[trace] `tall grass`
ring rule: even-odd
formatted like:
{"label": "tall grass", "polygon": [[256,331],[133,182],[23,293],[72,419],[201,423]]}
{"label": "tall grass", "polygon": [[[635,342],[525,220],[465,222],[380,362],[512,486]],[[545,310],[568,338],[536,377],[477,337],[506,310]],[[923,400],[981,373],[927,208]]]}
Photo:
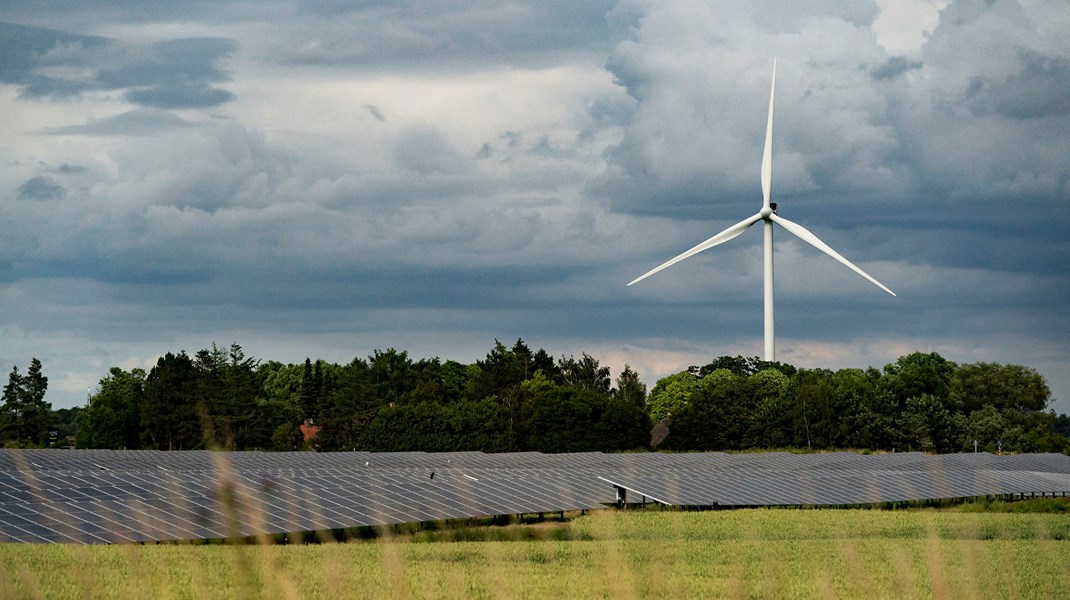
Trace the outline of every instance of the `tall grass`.
{"label": "tall grass", "polygon": [[497,528],[419,532],[340,544],[288,545],[122,545],[116,546],[0,545],[0,598],[235,598],[841,598],[1070,598],[1070,517],[1064,514],[939,511],[818,510],[755,510],[710,512],[599,512],[567,522]]}

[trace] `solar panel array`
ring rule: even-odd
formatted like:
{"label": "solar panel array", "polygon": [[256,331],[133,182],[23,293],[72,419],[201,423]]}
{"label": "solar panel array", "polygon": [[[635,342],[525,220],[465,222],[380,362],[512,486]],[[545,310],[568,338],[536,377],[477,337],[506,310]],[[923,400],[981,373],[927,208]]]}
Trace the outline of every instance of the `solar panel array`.
{"label": "solar panel array", "polygon": [[602,508],[619,500],[693,506],[844,505],[1009,494],[1065,494],[1070,492],[1070,457],[1056,454],[999,456],[989,454],[931,455],[916,453],[865,455],[850,453],[806,454],[774,453],[626,454],[456,453],[341,453],[181,452],[85,450],[0,450],[0,542],[120,543],[240,537],[489,516],[542,513]]}

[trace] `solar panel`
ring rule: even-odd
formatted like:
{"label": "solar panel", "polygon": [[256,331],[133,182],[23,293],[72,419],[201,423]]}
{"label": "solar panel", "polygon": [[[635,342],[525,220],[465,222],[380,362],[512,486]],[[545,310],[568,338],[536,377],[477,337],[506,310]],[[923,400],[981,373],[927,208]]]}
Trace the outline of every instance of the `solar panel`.
{"label": "solar panel", "polygon": [[865,455],[844,452],[820,454],[761,453],[625,454],[581,453],[571,454],[451,452],[347,453],[177,452],[90,450],[0,450],[0,542],[114,543],[221,538],[512,514],[543,513],[600,508],[618,501],[618,490],[626,492],[628,501],[700,506],[844,505],[991,495],[1070,492],[1070,458],[1059,454],[1002,456],[974,454],[932,456],[920,453]]}

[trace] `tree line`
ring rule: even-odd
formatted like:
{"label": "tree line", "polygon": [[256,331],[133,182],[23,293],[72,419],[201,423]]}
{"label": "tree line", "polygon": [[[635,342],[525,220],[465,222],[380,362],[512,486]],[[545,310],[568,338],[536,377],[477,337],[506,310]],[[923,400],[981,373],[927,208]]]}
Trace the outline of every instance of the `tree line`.
{"label": "tree line", "polygon": [[555,360],[543,350],[533,351],[520,339],[510,349],[497,342],[485,359],[468,364],[434,358],[413,360],[406,352],[388,349],[343,365],[307,358],[304,364],[262,363],[246,356],[236,343],[227,350],[214,346],[190,356],[183,352],[165,354],[149,372],[113,368],[80,416],[76,444],[86,448],[220,449],[424,451],[479,450],[494,452],[534,450],[556,452],[642,448],[648,444],[650,424],[645,408],[646,390],[636,372],[627,367],[612,384],[609,370],[588,354]]}
{"label": "tree line", "polygon": [[648,409],[653,421],[666,420],[668,433],[659,447],[674,450],[739,450],[763,448],[856,449],[883,451],[969,452],[975,449],[983,451],[1044,452],[1070,452],[1070,418],[1046,409],[1053,399],[1044,377],[1029,367],[982,362],[959,365],[935,353],[917,353],[903,356],[881,369],[797,369],[790,365],[736,357],[722,357],[702,367],[672,375],[659,381],[651,392]]}
{"label": "tree line", "polygon": [[1070,452],[1070,417],[1047,410],[1052,398],[1044,377],[1029,367],[990,363],[956,364],[932,352],[906,355],[881,369],[805,369],[743,357],[723,357],[660,379],[649,393],[636,372],[627,366],[616,378],[590,354],[556,358],[519,340],[509,348],[497,341],[485,357],[470,364],[438,359],[415,359],[391,348],[344,364],[308,359],[298,365],[247,357],[239,344],[163,355],[150,370],[112,368],[84,407],[54,411],[43,398],[48,383],[36,358],[24,376],[14,367],[0,407],[0,438],[5,446],[74,445],[81,448],[275,450],[458,451],[462,450],[567,452],[640,450],[842,449],[952,452],[980,450],[1024,452]]}

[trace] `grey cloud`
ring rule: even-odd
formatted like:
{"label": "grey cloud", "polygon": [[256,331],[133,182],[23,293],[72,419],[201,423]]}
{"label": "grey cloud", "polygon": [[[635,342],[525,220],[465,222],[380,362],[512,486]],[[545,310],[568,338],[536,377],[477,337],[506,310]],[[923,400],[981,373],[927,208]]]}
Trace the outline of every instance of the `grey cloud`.
{"label": "grey cloud", "polygon": [[1018,56],[1019,70],[1000,79],[982,75],[971,77],[965,95],[971,110],[980,117],[991,112],[1014,119],[1033,119],[1070,114],[1070,58],[1063,56],[1051,56],[1019,47]]}
{"label": "grey cloud", "polygon": [[[781,51],[773,161],[773,194],[784,216],[800,223],[900,294],[896,299],[868,296],[865,283],[785,233],[778,236],[778,335],[831,340],[864,335],[863,330],[891,332],[898,336],[955,336],[965,329],[999,335],[1046,335],[1035,314],[1058,313],[1057,300],[1070,294],[1065,233],[1070,195],[1065,168],[1070,90],[1065,55],[1023,50],[1031,35],[978,4],[976,17],[984,16],[983,36],[964,24],[943,23],[917,60],[886,56],[881,48],[853,45],[850,57],[816,53],[821,47]],[[741,64],[736,28],[726,27],[713,35],[682,39],[680,25],[659,29],[673,3],[632,5],[634,11],[606,65],[632,100],[610,111],[595,105],[591,117],[623,131],[621,141],[606,150],[607,171],[591,188],[621,214],[669,218],[678,230],[675,244],[653,236],[642,245],[651,254],[628,275],[633,277],[753,212],[760,197],[758,174],[768,88],[768,69],[755,76],[753,61]],[[760,294],[760,270],[749,293],[721,272],[716,287],[716,316],[707,316],[709,306],[696,301],[693,314],[680,297],[645,304],[641,335],[692,339],[695,329],[731,337],[760,335],[760,313],[748,308]],[[760,233],[750,231],[731,243],[741,248],[718,247],[680,274],[666,275],[658,285],[668,288],[706,276],[708,265],[746,264],[760,253]],[[822,39],[843,25],[832,18],[822,22],[804,19],[775,27],[800,31],[802,39]],[[962,111],[962,74],[981,75]],[[1065,332],[1069,321],[1062,317],[1051,328]],[[682,310],[690,316],[685,325],[677,318]],[[901,77],[916,70],[925,77]]]}
{"label": "grey cloud", "polygon": [[589,2],[520,0],[508,2],[489,0],[461,3],[342,1],[329,2],[303,2],[298,12],[300,21],[283,52],[285,61],[301,64],[329,64],[367,69],[402,68],[468,69],[490,64],[551,64],[570,54],[605,47],[610,38],[605,16],[614,0],[597,0]]}
{"label": "grey cloud", "polygon": [[103,66],[98,76],[102,85],[109,89],[117,89],[135,86],[170,86],[176,83],[213,83],[229,80],[229,76],[215,65],[216,61],[233,53],[237,48],[237,43],[231,39],[208,38],[186,38],[123,47],[115,60],[120,64]]}
{"label": "grey cloud", "polygon": [[[862,190],[871,185],[873,171],[884,169],[896,151],[894,130],[872,120],[881,107],[875,96],[851,93],[874,83],[857,65],[887,60],[885,53],[861,29],[879,14],[875,3],[823,2],[793,3],[783,10],[767,5],[704,4],[696,12],[690,4],[635,2],[624,13],[630,24],[616,23],[623,39],[610,54],[605,66],[632,101],[597,104],[591,118],[622,128],[624,138],[606,151],[606,175],[591,188],[616,210],[628,214],[710,219],[709,209],[728,204],[750,207],[746,199],[760,198],[758,174],[763,142],[770,59],[761,56],[781,55],[777,105],[777,131],[774,137],[775,193],[782,196],[828,187],[845,172],[856,171]],[[870,48],[860,51],[855,46],[869,42]],[[669,23],[687,23],[682,27],[665,27]]]}
{"label": "grey cloud", "polygon": [[[785,3],[778,0],[756,0],[748,3],[747,12],[756,24],[760,25],[768,31],[776,33],[787,32],[797,32],[806,27],[809,21],[826,17],[845,21],[855,26],[869,26],[881,13],[875,1],[840,0],[807,0]],[[734,11],[738,8],[733,5],[727,11]]]}
{"label": "grey cloud", "polygon": [[40,176],[36,176],[22,184],[18,189],[20,197],[27,199],[38,200],[47,200],[58,199],[64,196],[65,190],[61,185],[51,178]]}
{"label": "grey cloud", "polygon": [[429,126],[416,126],[405,132],[396,143],[394,150],[394,158],[398,163],[406,168],[422,174],[441,173],[458,173],[467,170],[468,161],[452,147],[446,137],[434,128]]}
{"label": "grey cloud", "polygon": [[188,84],[184,85],[173,85],[157,86],[149,89],[129,91],[123,96],[133,103],[148,107],[168,109],[193,108],[204,108],[219,105],[233,99],[234,94],[228,91],[203,84]]}
{"label": "grey cloud", "polygon": [[[126,44],[106,38],[70,34],[55,30],[0,22],[0,80],[21,86],[23,98],[59,98],[75,96],[94,90],[128,90],[124,96],[133,103],[158,108],[202,108],[221,104],[233,98],[233,93],[212,86],[230,79],[217,65],[218,61],[231,55],[238,46],[233,40],[214,38],[191,38],[167,40],[149,44]],[[62,68],[75,68],[76,74],[62,74]]]}
{"label": "grey cloud", "polygon": [[[345,300],[369,306],[390,304],[391,290],[405,281],[421,282],[416,292],[406,292],[405,306],[478,304],[499,294],[493,290],[514,271],[533,281],[540,266],[509,266],[479,255],[488,212],[481,204],[459,214],[455,208],[458,201],[484,193],[501,194],[471,174],[473,157],[462,157],[442,132],[431,126],[410,127],[397,133],[395,147],[396,170],[376,169],[375,174],[332,174],[336,182],[301,181],[313,160],[272,145],[233,122],[218,121],[192,127],[179,120],[166,141],[131,139],[125,142],[124,177],[119,181],[103,181],[68,192],[78,201],[67,203],[58,211],[26,211],[0,207],[0,222],[20,233],[7,248],[21,257],[0,271],[1,278],[18,280],[34,272],[57,278],[72,277],[121,286],[156,286],[171,281],[163,301],[166,305],[212,303],[224,298],[247,305],[279,307],[287,293],[271,290],[280,280],[317,293],[317,306]],[[142,109],[105,120],[52,133],[110,135],[160,131],[160,120],[177,119],[169,113]],[[422,267],[416,276],[412,265],[426,261],[443,262],[452,254],[476,256],[449,266]],[[27,183],[27,191],[42,194],[44,180]],[[506,227],[501,236],[517,241],[519,227]],[[485,281],[478,295],[475,280]],[[468,275],[457,270],[467,263]],[[514,215],[503,222],[524,219]]]}
{"label": "grey cloud", "polygon": [[298,0],[298,14],[312,15],[323,17],[336,17],[350,14],[356,12],[363,12],[375,9],[382,9],[393,8],[406,4],[402,2],[387,0]]}
{"label": "grey cloud", "polygon": [[143,0],[43,0],[21,1],[17,0],[4,4],[0,9],[0,19],[28,22],[48,19],[69,23],[74,22],[92,24],[183,22],[202,20],[214,23],[237,22],[277,17],[289,8],[289,3],[275,0],[186,0],[182,2],[147,2]]}
{"label": "grey cloud", "polygon": [[[718,25],[709,29],[709,35],[713,38],[727,39],[737,33],[726,29],[741,29],[741,24],[746,24],[748,32],[760,31],[767,34],[798,33],[814,22],[824,19],[843,21],[857,27],[869,26],[879,15],[881,11],[875,1],[841,0],[798,0],[791,2],[782,2],[778,0],[753,0],[744,4],[725,2],[702,3],[670,6],[670,10],[680,10],[681,14],[690,14],[698,21],[705,21],[707,16],[712,18]],[[647,0],[619,0],[606,17],[622,39],[634,40],[634,34],[643,26],[642,21],[651,11],[652,3]],[[677,30],[686,30],[695,24],[686,23]]]}
{"label": "grey cloud", "polygon": [[[36,74],[38,67],[64,62],[81,65],[80,57],[101,50],[111,42],[105,38],[70,34],[55,30],[0,22],[0,81],[20,85],[36,84],[46,88],[49,78]],[[66,60],[59,57],[66,54]]]}
{"label": "grey cloud", "polygon": [[922,64],[920,61],[910,60],[904,57],[898,56],[890,58],[872,71],[873,78],[877,80],[884,80],[893,79],[907,72],[922,68]]}
{"label": "grey cloud", "polygon": [[180,128],[194,127],[193,124],[172,113],[150,109],[136,109],[130,111],[81,125],[77,125],[46,129],[45,133],[52,135],[67,135],[112,136],[117,135],[136,136],[159,135],[169,130]]}
{"label": "grey cloud", "polygon": [[[893,299],[807,245],[777,233],[778,331],[787,353],[814,340],[851,348],[861,339],[878,346],[959,345],[1016,335],[1053,365],[1065,360],[1070,319],[1057,303],[1070,294],[1066,234],[1069,200],[1067,116],[1057,108],[1066,57],[1058,44],[1035,42],[1002,2],[954,2],[916,60],[888,56],[868,27],[877,13],[873,2],[736,3],[624,0],[592,3],[345,1],[295,4],[232,2],[168,5],[90,0],[66,6],[62,22],[133,23],[162,16],[161,25],[123,28],[142,39],[173,27],[233,32],[245,51],[220,38],[133,44],[39,30],[38,51],[0,65],[24,96],[55,98],[106,89],[88,101],[59,103],[65,114],[107,115],[137,101],[140,109],[71,126],[71,116],[38,134],[117,137],[32,140],[41,151],[18,146],[24,135],[5,139],[13,202],[0,202],[2,306],[23,331],[75,331],[92,340],[146,339],[145,355],[174,349],[175,332],[239,342],[263,358],[287,358],[247,346],[250,336],[277,336],[279,348],[304,335],[311,353],[324,348],[312,334],[333,334],[350,356],[438,334],[427,355],[474,359],[454,352],[458,338],[484,352],[495,337],[526,340],[556,352],[566,337],[581,347],[648,345],[712,353],[759,352],[761,333],[761,231],[756,229],[633,288],[625,282],[756,210],[771,56],[780,56],[774,153],[774,193],[784,216],[800,223],[900,294]],[[417,101],[394,104],[392,83],[465,87],[476,70],[478,86],[505,72],[559,66],[566,77],[602,63],[619,88],[582,99],[566,115],[557,104],[548,113],[524,97],[475,138],[464,122],[438,123]],[[278,97],[295,98],[292,86],[343,115],[337,128],[267,110]],[[46,196],[50,176],[66,201],[33,201],[15,189],[35,175]],[[160,108],[213,106],[230,98],[219,119],[178,116]],[[232,73],[257,98],[231,98],[227,82]],[[965,99],[970,77],[982,77],[973,96]],[[64,7],[47,1],[33,5],[46,13]],[[39,111],[32,122],[48,124],[54,113]],[[974,360],[1032,360],[979,354]],[[1013,98],[1014,86],[1041,100]],[[84,386],[67,400],[84,402]]]}

